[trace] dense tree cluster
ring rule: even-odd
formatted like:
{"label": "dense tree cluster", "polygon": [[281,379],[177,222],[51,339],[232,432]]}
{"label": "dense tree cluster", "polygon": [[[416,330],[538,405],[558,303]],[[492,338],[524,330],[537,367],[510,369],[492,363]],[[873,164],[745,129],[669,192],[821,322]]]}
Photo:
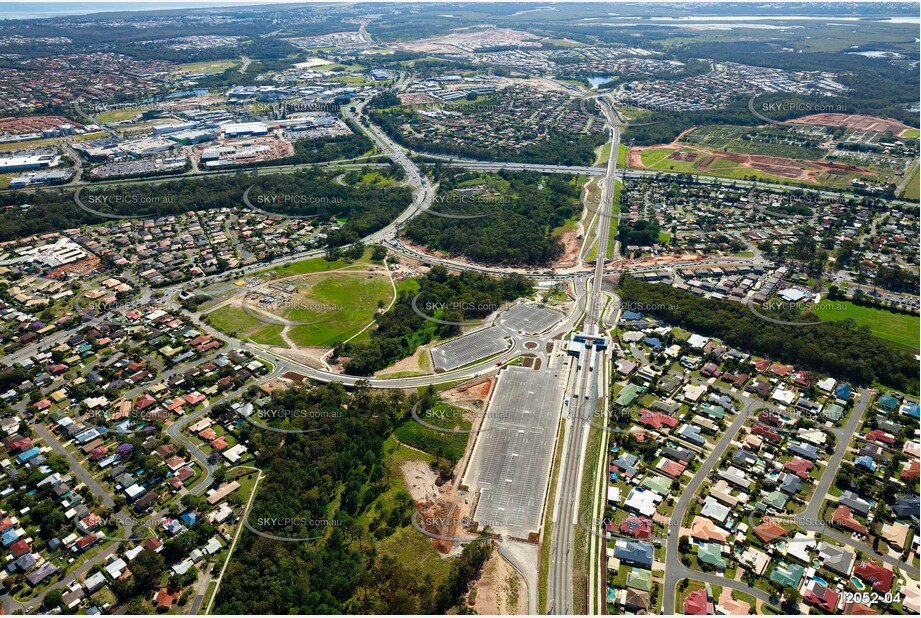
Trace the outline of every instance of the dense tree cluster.
{"label": "dense tree cluster", "polygon": [[809,326],[796,326],[773,323],[757,317],[744,304],[703,298],[665,285],[644,283],[628,277],[622,282],[623,300],[649,306],[649,313],[669,323],[706,336],[716,337],[733,346],[754,353],[861,385],[868,385],[875,381],[901,391],[917,393],[919,386],[917,364],[910,355],[893,349],[882,341],[872,336],[868,327],[857,327],[852,319]]}
{"label": "dense tree cluster", "polygon": [[[402,291],[391,310],[376,317],[377,327],[370,334],[370,341],[366,343],[348,343],[336,347],[336,354],[351,358],[346,364],[346,372],[355,375],[370,375],[414,353],[417,347],[435,339],[460,335],[461,324],[467,321],[485,317],[504,303],[532,294],[533,289],[530,279],[517,274],[502,278],[492,278],[478,273],[466,271],[457,276],[449,275],[445,267],[435,266],[421,279],[419,292]],[[444,324],[423,318],[421,312],[443,322],[452,322],[457,324]],[[412,306],[415,297],[418,313]]]}
{"label": "dense tree cluster", "polygon": [[306,411],[290,420],[300,428],[317,430],[309,433],[283,435],[247,427],[246,432],[255,444],[259,466],[266,471],[248,520],[253,527],[282,538],[323,537],[310,542],[284,542],[244,532],[216,599],[216,612],[227,614],[439,614],[456,612],[470,581],[478,575],[485,558],[480,542],[467,547],[461,557],[453,563],[446,581],[440,581],[414,564],[400,561],[380,550],[378,542],[409,526],[414,507],[411,497],[401,487],[394,492],[387,475],[385,441],[408,408],[400,394],[377,394],[361,386],[351,396],[339,385],[290,388],[273,394],[274,404],[284,409]]}
{"label": "dense tree cluster", "polygon": [[503,171],[498,175],[509,184],[509,189],[496,198],[478,197],[453,192],[453,184],[447,178],[439,188],[439,200],[432,207],[441,214],[479,217],[467,219],[448,218],[434,215],[416,217],[407,224],[404,230],[405,236],[414,242],[451,255],[462,255],[478,262],[492,264],[540,266],[548,264],[562,256],[565,247],[552,232],[580,212],[579,186],[572,181],[572,177],[555,175],[547,178],[536,172],[515,172]]}
{"label": "dense tree cluster", "polygon": [[[230,176],[207,176],[179,179],[159,184],[135,184],[86,190],[81,193],[81,201],[102,212],[119,197],[118,209],[111,214],[155,217],[183,213],[189,210],[208,210],[235,206],[246,208],[242,195],[251,186],[249,202],[264,211],[293,215],[316,215],[318,220],[347,219],[338,233],[329,235],[330,246],[353,243],[361,237],[385,226],[412,201],[410,189],[401,187],[393,188],[369,186],[358,187],[342,185],[334,181],[334,174],[309,169],[288,174],[256,175],[241,173]],[[74,201],[72,190],[38,190],[31,194],[17,192],[0,194],[0,206],[30,204],[30,209],[11,208],[0,214],[0,241],[15,239],[38,233],[61,230],[107,220],[79,208]],[[99,198],[92,200],[89,196],[109,196],[108,202]],[[123,199],[128,194],[132,200]]]}
{"label": "dense tree cluster", "polygon": [[624,219],[619,225],[618,232],[618,237],[621,243],[626,246],[651,246],[659,242],[659,236],[660,228],[656,221],[643,219],[632,221]]}

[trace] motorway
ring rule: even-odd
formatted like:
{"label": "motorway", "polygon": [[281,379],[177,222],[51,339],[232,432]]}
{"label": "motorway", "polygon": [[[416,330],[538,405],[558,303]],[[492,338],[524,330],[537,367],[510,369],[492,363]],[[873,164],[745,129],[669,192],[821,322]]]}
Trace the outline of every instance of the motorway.
{"label": "motorway", "polygon": [[[549,612],[559,614],[573,614],[573,560],[582,558],[574,556],[574,539],[580,499],[580,490],[587,438],[588,421],[593,417],[598,395],[595,385],[598,373],[605,374],[601,368],[594,372],[589,358],[582,358],[577,366],[568,394],[571,407],[566,426],[554,507],[554,524],[551,536],[551,558],[549,582]],[[602,290],[607,242],[609,237],[620,135],[620,129],[607,112],[612,146],[601,196],[597,255],[590,293],[587,297],[583,331],[597,336],[599,319],[604,306]],[[600,358],[599,366],[606,361],[603,353],[598,352]],[[594,349],[586,349],[585,356],[597,353]],[[603,104],[605,111],[611,109]]]}

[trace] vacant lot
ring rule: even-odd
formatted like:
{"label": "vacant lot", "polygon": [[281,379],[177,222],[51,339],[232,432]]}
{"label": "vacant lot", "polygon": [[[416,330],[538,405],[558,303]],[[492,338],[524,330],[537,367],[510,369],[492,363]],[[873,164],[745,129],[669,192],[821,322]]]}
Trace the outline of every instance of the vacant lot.
{"label": "vacant lot", "polygon": [[[282,346],[291,344],[302,347],[313,346],[330,347],[353,336],[370,323],[376,314],[380,302],[385,308],[394,296],[389,278],[382,274],[365,271],[341,271],[310,275],[289,281],[296,288],[290,300],[280,303],[276,309],[271,306],[267,309],[256,300],[247,300],[248,311],[242,307],[242,296],[207,315],[206,321],[217,329],[259,343]],[[266,316],[264,321],[255,316],[267,313],[292,323],[288,327],[272,323],[273,317]]]}
{"label": "vacant lot", "polygon": [[[919,345],[919,317],[910,315],[894,313],[889,311],[856,305],[850,302],[834,301],[823,301],[816,306],[815,312],[820,319],[825,320],[838,321],[848,318],[852,319],[860,326],[865,325],[869,326],[876,337],[901,347],[917,352]],[[837,309],[841,305],[845,306],[845,310]]]}

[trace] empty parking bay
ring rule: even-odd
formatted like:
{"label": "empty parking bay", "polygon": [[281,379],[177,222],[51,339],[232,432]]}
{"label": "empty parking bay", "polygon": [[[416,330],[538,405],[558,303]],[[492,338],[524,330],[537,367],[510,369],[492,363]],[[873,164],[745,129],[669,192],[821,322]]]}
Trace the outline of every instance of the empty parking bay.
{"label": "empty parking bay", "polygon": [[479,434],[464,481],[471,491],[480,493],[474,518],[481,528],[488,526],[495,532],[522,539],[539,531],[545,496],[548,486],[564,389],[557,372],[552,370],[536,371],[525,367],[509,366],[502,370],[497,380],[493,397],[484,420],[483,431]]}
{"label": "empty parking bay", "polygon": [[448,371],[464,366],[504,351],[512,345],[504,338],[501,329],[491,326],[460,337],[444,344],[434,347],[431,351],[435,368]]}

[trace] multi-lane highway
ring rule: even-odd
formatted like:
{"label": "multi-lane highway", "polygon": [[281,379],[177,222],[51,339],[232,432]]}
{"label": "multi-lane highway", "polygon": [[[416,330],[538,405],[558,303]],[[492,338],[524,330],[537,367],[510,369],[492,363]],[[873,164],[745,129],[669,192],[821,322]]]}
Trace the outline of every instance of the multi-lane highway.
{"label": "multi-lane highway", "polygon": [[[574,539],[577,522],[582,474],[586,448],[588,420],[593,417],[598,396],[597,375],[605,373],[599,366],[606,361],[604,352],[586,347],[585,357],[577,364],[568,390],[569,413],[565,423],[564,443],[554,506],[554,524],[552,529],[549,591],[550,611],[556,614],[573,614],[573,561],[582,558],[574,555]],[[606,252],[612,215],[620,132],[606,104],[602,104],[609,122],[612,146],[605,177],[602,184],[601,203],[598,213],[597,255],[590,291],[586,296],[583,331],[591,335],[598,335],[598,323],[604,306],[602,289]]]}

